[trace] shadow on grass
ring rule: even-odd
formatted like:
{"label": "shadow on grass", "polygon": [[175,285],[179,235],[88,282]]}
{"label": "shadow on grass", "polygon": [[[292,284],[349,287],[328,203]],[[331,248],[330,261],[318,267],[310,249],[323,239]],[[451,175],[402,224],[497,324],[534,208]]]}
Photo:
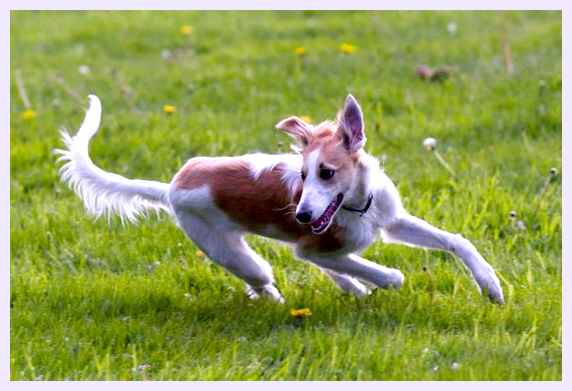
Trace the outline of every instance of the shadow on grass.
{"label": "shadow on grass", "polygon": [[[486,299],[467,301],[472,298],[456,298],[447,293],[375,290],[372,295],[364,299],[359,299],[340,293],[331,286],[318,292],[310,287],[285,294],[288,301],[285,305],[279,305],[264,299],[249,301],[244,294],[226,286],[215,289],[204,290],[196,289],[189,293],[184,293],[179,289],[148,287],[142,289],[134,284],[112,292],[72,281],[73,289],[63,289],[48,285],[44,291],[40,290],[27,295],[13,298],[12,316],[17,320],[19,311],[31,310],[33,314],[31,320],[42,318],[47,321],[61,319],[86,319],[102,328],[119,323],[126,327],[136,324],[157,328],[168,328],[170,333],[192,326],[227,335],[247,335],[253,338],[266,338],[271,332],[300,329],[308,332],[326,329],[339,329],[373,328],[379,331],[395,332],[400,329],[425,329],[434,332],[463,332],[472,333],[477,321],[481,327],[494,327],[501,324],[505,327],[525,330],[521,322],[514,321],[512,305],[503,306],[491,305]],[[290,313],[290,308],[310,308],[312,315],[304,319],[294,318]]]}

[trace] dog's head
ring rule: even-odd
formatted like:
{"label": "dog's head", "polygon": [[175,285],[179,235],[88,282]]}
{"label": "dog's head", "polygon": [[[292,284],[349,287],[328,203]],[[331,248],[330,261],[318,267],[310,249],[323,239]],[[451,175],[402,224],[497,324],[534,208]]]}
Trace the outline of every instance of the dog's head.
{"label": "dog's head", "polygon": [[336,122],[324,122],[316,126],[309,124],[297,117],[289,117],[279,122],[276,127],[294,137],[300,147],[303,158],[303,165],[301,176],[303,183],[303,189],[296,211],[296,219],[301,223],[309,223],[314,233],[318,234],[326,231],[331,224],[335,215],[343,204],[344,199],[351,199],[357,183],[358,165],[361,151],[366,141],[362,111],[357,101],[352,95],[348,95],[343,108],[338,115]]}

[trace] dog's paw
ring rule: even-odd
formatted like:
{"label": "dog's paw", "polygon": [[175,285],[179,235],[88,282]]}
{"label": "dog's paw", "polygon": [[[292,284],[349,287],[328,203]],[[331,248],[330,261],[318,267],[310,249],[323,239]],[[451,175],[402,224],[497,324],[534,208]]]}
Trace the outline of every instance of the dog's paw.
{"label": "dog's paw", "polygon": [[474,277],[479,287],[481,294],[485,293],[493,302],[500,304],[504,304],[504,297],[502,288],[499,280],[496,274],[490,265],[488,268],[485,268],[477,273],[475,273]]}
{"label": "dog's paw", "polygon": [[246,289],[246,294],[247,298],[253,300],[257,300],[261,298],[261,297],[265,297],[279,303],[286,303],[284,298],[274,283],[270,283],[260,288],[255,288],[248,285]]}
{"label": "dog's paw", "polygon": [[245,292],[247,298],[251,300],[257,300],[261,297],[260,296],[252,286],[247,285]]}
{"label": "dog's paw", "polygon": [[353,295],[360,298],[368,296],[371,294],[371,290],[361,281],[356,278],[346,275],[336,274],[331,276],[335,282],[338,287],[345,292]]}
{"label": "dog's paw", "polygon": [[391,268],[387,268],[384,272],[383,277],[378,285],[378,287],[385,289],[400,289],[404,282],[405,278],[404,274],[400,270]]}
{"label": "dog's paw", "polygon": [[399,270],[395,269],[392,269],[390,283],[390,287],[395,289],[399,289],[403,285],[405,278],[404,274]]}
{"label": "dog's paw", "polygon": [[455,253],[463,259],[465,264],[471,271],[474,279],[482,295],[484,293],[494,302],[500,304],[504,304],[504,300],[503,291],[499,280],[492,266],[484,259],[470,242],[460,236],[457,237],[460,238],[460,245]]}
{"label": "dog's paw", "polygon": [[372,291],[366,286],[358,280],[356,279],[352,279],[352,285],[347,287],[348,288],[343,288],[346,292],[350,293],[359,298],[367,297],[367,296],[371,295]]}

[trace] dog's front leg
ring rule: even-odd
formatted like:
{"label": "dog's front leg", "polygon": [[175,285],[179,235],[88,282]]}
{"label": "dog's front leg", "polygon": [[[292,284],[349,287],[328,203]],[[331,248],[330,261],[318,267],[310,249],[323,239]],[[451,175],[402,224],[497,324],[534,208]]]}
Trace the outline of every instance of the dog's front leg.
{"label": "dog's front leg", "polygon": [[309,253],[298,249],[297,254],[301,257],[319,266],[324,269],[333,271],[338,274],[354,277],[371,283],[382,288],[400,288],[404,281],[404,276],[399,270],[383,266],[365,259],[355,254],[335,255]]}
{"label": "dog's front leg", "polygon": [[459,257],[470,271],[478,286],[480,291],[484,290],[493,301],[499,303],[504,303],[503,292],[498,278],[492,268],[479,253],[471,242],[464,238],[459,234],[454,234],[441,230],[418,218],[410,215],[404,215],[394,222],[382,229],[382,235],[385,242],[392,243],[400,243],[424,248],[445,250]]}
{"label": "dog's front leg", "polygon": [[341,274],[329,269],[321,268],[324,273],[329,276],[340,289],[355,296],[360,297],[364,297],[370,294],[371,292],[365,285],[355,278],[345,274]]}

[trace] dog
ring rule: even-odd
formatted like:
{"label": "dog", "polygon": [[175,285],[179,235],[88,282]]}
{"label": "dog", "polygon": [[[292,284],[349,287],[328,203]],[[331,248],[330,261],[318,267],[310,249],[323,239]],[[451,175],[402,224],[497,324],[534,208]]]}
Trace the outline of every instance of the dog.
{"label": "dog", "polygon": [[471,243],[460,235],[441,230],[410,214],[404,209],[396,187],[384,172],[375,158],[364,151],[366,139],[362,109],[354,97],[349,94],[335,121],[326,121],[314,126],[295,116],[280,121],[275,127],[296,140],[295,153],[283,154],[257,153],[234,157],[194,157],[187,161],[169,183],[127,178],[103,170],[94,165],[88,153],[88,144],[99,128],[102,108],[100,100],[94,95],[89,95],[90,104],[81,127],[74,137],[62,130],[65,149],[58,149],[61,179],[71,187],[83,201],[87,212],[97,217],[117,215],[124,221],[135,222],[149,211],[163,210],[172,216],[177,224],[208,257],[245,282],[247,295],[253,299],[263,296],[281,303],[286,301],[276,285],[270,264],[251,249],[244,238],[245,234],[252,233],[292,244],[297,256],[318,266],[341,290],[360,297],[370,294],[370,288],[400,288],[405,278],[399,270],[383,266],[365,259],[358,254],[379,238],[385,242],[446,251],[458,257],[469,270],[480,292],[485,292],[493,302],[504,304],[503,292],[497,274]]}

